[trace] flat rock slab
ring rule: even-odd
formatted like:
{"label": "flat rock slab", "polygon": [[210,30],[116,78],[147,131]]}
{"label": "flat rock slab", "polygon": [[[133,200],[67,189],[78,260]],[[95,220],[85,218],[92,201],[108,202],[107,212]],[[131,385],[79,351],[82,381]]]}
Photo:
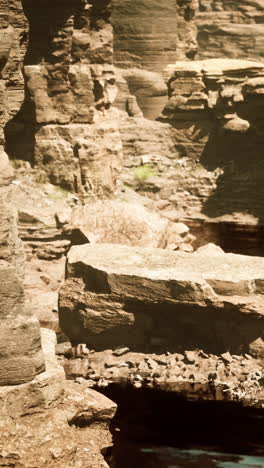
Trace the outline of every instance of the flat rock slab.
{"label": "flat rock slab", "polygon": [[240,73],[256,73],[264,71],[264,67],[261,62],[257,62],[246,60],[215,58],[217,59],[211,59],[192,61],[179,61],[174,64],[170,64],[167,68],[166,72],[186,72],[190,74],[190,72],[197,73],[201,73],[213,75],[217,74]]}
{"label": "flat rock slab", "polygon": [[[231,294],[240,296],[264,292],[264,258],[252,257],[233,254],[214,255],[210,256],[197,253],[193,255],[183,252],[167,252],[161,249],[131,248],[126,246],[107,244],[93,246],[87,245],[73,247],[70,251],[68,257],[68,274],[73,277],[82,262],[84,269],[87,264],[98,272],[105,273],[105,287],[109,287],[110,291],[115,292],[115,288],[119,288],[123,277],[132,277],[136,283],[135,277],[143,278],[153,281],[167,281],[186,282],[186,289],[191,283],[212,285],[212,290],[207,289],[208,296],[214,295],[214,285],[217,290],[217,294]],[[178,300],[177,294],[172,295],[172,299]],[[119,279],[115,282],[116,275]],[[162,300],[161,294],[158,299]],[[143,290],[145,285],[142,282]],[[189,299],[195,300],[195,297]]]}
{"label": "flat rock slab", "polygon": [[202,253],[169,252],[161,249],[151,249],[109,244],[75,246],[69,252],[67,266],[67,279],[60,292],[59,309],[61,326],[73,342],[85,342],[90,346],[99,347],[120,345],[137,346],[153,342],[162,342],[166,345],[176,344],[207,347],[212,345],[222,351],[248,345],[263,333],[263,325],[264,259],[232,254],[213,255],[209,256]]}

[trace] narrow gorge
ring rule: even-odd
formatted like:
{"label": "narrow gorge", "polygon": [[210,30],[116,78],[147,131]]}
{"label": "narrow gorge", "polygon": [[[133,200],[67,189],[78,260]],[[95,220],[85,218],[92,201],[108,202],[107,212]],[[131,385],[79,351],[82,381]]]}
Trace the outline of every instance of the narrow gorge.
{"label": "narrow gorge", "polygon": [[263,246],[264,220],[263,156],[264,130],[264,5],[262,0],[133,0],[0,0],[0,337],[0,466],[18,468],[113,468],[197,466],[264,466],[263,413],[264,397],[264,257]]}

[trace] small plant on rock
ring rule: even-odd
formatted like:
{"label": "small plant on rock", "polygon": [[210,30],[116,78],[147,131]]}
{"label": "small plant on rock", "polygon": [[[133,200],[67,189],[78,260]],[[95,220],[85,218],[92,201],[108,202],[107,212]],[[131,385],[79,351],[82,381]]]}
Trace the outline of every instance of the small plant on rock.
{"label": "small plant on rock", "polygon": [[155,176],[156,174],[154,169],[149,165],[144,165],[137,167],[134,171],[134,175],[137,182],[142,185],[143,184],[151,177]]}

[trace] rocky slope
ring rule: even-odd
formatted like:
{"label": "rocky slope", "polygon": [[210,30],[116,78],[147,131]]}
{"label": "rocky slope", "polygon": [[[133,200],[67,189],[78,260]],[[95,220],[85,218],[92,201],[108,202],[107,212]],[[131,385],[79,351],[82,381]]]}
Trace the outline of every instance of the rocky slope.
{"label": "rocky slope", "polygon": [[1,403],[0,416],[0,427],[1,431],[0,444],[0,461],[2,465],[7,467],[28,468],[35,466],[54,468],[56,466],[77,468],[86,464],[92,468],[104,468],[108,467],[99,451],[111,442],[108,426],[116,411],[116,406],[113,402],[94,391],[87,389],[86,385],[65,381],[64,371],[55,359],[55,347],[56,337],[54,331],[42,329],[42,347],[45,359],[46,371],[36,378],[26,384],[13,386],[0,387],[0,399]]}
{"label": "rocky slope", "polygon": [[[124,182],[153,200],[155,206],[171,219],[189,219],[190,225],[198,230],[193,232],[203,242],[212,241],[218,243],[227,250],[244,252],[262,255],[261,245],[257,246],[262,230],[263,209],[261,193],[263,172],[261,152],[263,137],[262,127],[263,117],[263,64],[258,62],[224,59],[214,59],[202,61],[181,62],[168,66],[166,70],[169,92],[169,100],[160,117],[160,123],[145,121],[141,118],[126,120],[121,129],[123,143],[124,167],[122,178]],[[139,165],[146,168],[146,176],[139,187],[135,174]],[[235,237],[232,243],[232,229]]]}

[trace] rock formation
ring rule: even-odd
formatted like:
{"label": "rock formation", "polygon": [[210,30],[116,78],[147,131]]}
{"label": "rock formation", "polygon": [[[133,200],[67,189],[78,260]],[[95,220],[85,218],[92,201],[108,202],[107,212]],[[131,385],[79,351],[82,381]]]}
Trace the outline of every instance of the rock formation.
{"label": "rock formation", "polygon": [[[29,44],[23,67],[26,89],[24,105],[9,126],[7,131],[9,152],[14,157],[29,160],[54,183],[69,189],[106,195],[113,191],[121,159],[121,146],[118,128],[118,112],[110,106],[116,97],[115,76],[112,64],[112,30],[109,20],[109,1],[100,7],[95,3],[67,1],[54,10],[54,4],[48,0],[39,4],[29,0],[24,0],[23,7],[29,22]],[[16,140],[20,136],[23,145],[16,145]]]}
{"label": "rock formation", "polygon": [[171,250],[184,249],[192,251],[191,244],[195,238],[190,235],[188,227],[182,223],[173,223],[168,220],[138,204],[114,200],[100,201],[89,203],[84,206],[80,206],[73,209],[70,223],[64,226],[64,233],[70,238],[72,245],[90,243],[95,244],[99,243],[124,244],[133,246],[166,248]]}
{"label": "rock formation", "polygon": [[183,345],[185,349],[200,348],[210,352],[220,352],[231,351],[236,352],[247,351],[249,344],[261,336],[263,329],[263,313],[262,309],[263,297],[262,285],[264,272],[264,259],[217,252],[209,257],[201,253],[168,252],[160,249],[141,248],[107,244],[93,245],[87,244],[71,248],[68,256],[66,281],[60,292],[60,323],[65,333],[74,342],[87,343],[88,348],[103,349],[111,348],[124,344],[136,351],[151,349],[155,340],[163,341],[164,349],[176,349]]}
{"label": "rock formation", "polygon": [[[199,3],[195,0],[171,0],[158,4],[154,0],[135,1],[131,4],[129,0],[122,1],[118,0],[113,0],[112,20],[114,31],[114,62],[119,71],[118,85],[120,94],[124,93],[124,84],[121,77],[128,83],[127,91],[136,96],[139,107],[147,118],[157,118],[166,101],[167,90],[162,76],[162,72],[166,65],[173,62],[177,59],[183,60],[187,58],[193,58],[197,51],[197,43],[196,39],[197,31],[194,19]],[[117,102],[119,108],[126,111],[130,109],[130,103],[131,97],[127,96],[122,100],[119,95]]]}
{"label": "rock formation", "polygon": [[198,57],[202,59],[209,58],[226,58],[259,60],[263,61],[264,39],[263,20],[263,4],[262,0],[253,1],[245,0],[238,1],[234,0],[199,0],[199,11],[196,16],[196,23],[198,30]]}
{"label": "rock formation", "polygon": [[[105,466],[100,450],[109,437],[108,425],[116,410],[116,405],[106,398],[75,383],[66,384],[64,370],[57,360],[55,354],[56,335],[54,331],[40,328],[36,316],[31,313],[32,306],[26,305],[23,286],[25,258],[21,241],[18,236],[15,190],[20,181],[14,181],[14,173],[4,149],[4,127],[7,121],[18,109],[21,94],[19,87],[21,83],[19,69],[13,59],[16,55],[20,27],[23,31],[24,22],[20,22],[21,7],[16,0],[9,2],[1,2],[0,11],[0,34],[1,38],[0,55],[0,193],[0,319],[1,323],[0,342],[0,465],[8,467],[26,468],[30,466],[51,467],[59,460],[59,467],[82,466],[86,463],[92,468],[97,468]],[[25,195],[21,189],[20,217],[23,211],[25,224],[36,221],[36,205],[35,210],[25,203],[30,197]],[[47,209],[37,220],[42,227],[40,237],[55,229],[52,216],[48,216]],[[87,456],[87,441],[93,437],[93,447]],[[79,423],[85,428],[82,439],[76,429]],[[33,230],[27,226],[29,237]]]}
{"label": "rock formation", "polygon": [[[250,251],[258,225],[258,238],[263,238],[263,134],[264,82],[262,12],[261,1],[171,0],[167,1],[71,0],[58,1],[44,0],[1,0],[0,11],[0,313],[1,318],[0,373],[0,465],[19,467],[102,467],[106,466],[99,452],[104,444],[111,444],[108,426],[117,406],[86,387],[103,387],[112,382],[176,391],[191,399],[241,399],[246,405],[263,406],[263,298],[264,258],[227,254],[219,247],[208,245],[191,254],[194,238],[180,219],[195,228],[199,235],[194,248],[213,239],[224,247],[222,225],[226,223],[237,236],[246,231]],[[56,315],[58,287],[61,282],[65,255],[70,243],[75,244],[68,254],[65,281],[60,291],[59,306],[60,324],[71,343],[61,343],[56,347],[59,358],[55,357],[56,332],[62,338]],[[18,201],[19,231],[25,244],[28,264],[26,279],[27,303],[24,297],[23,277],[24,255],[18,235],[14,190]],[[6,153],[11,156],[18,175],[16,182]],[[42,331],[30,310],[41,319]],[[68,376],[76,382],[66,381],[61,363]],[[82,345],[72,353],[71,345]],[[230,37],[238,38],[230,45]]]}
{"label": "rock formation", "polygon": [[4,141],[3,128],[12,111],[13,102],[9,100],[6,90],[9,61],[14,35],[13,27],[9,22],[9,10],[7,4],[2,6],[1,15],[1,23],[0,76],[0,85],[1,89],[0,100],[1,117],[0,146],[0,261],[0,274],[1,278],[0,285],[0,305],[1,327],[0,338],[1,342],[0,349],[0,385],[11,385],[20,384],[31,381],[34,377],[45,369],[41,347],[39,325],[37,320],[25,307],[23,284],[24,255],[21,241],[18,237],[17,226],[17,215],[14,203],[13,181],[14,177],[12,169],[9,164],[8,157],[4,150]]}
{"label": "rock formation", "polygon": [[[200,238],[204,237],[205,242],[214,241],[229,250],[240,248],[240,244],[230,240],[232,228],[240,236],[247,253],[261,253],[250,234],[255,229],[254,238],[260,239],[263,214],[263,207],[261,193],[263,168],[261,150],[263,139],[262,125],[263,115],[263,64],[258,62],[224,59],[213,59],[204,61],[180,62],[168,66],[165,73],[167,77],[169,90],[169,100],[160,117],[160,122],[143,123],[141,119],[130,119],[131,123],[121,127],[124,153],[124,170],[122,175],[124,182],[152,198],[156,207],[161,207],[171,218],[189,220],[191,224],[207,223],[208,230],[200,231]],[[137,186],[133,177],[135,167],[142,164],[144,159],[152,169],[152,176],[147,179],[141,187]],[[136,140],[136,134],[139,127],[139,141]],[[158,146],[156,139],[165,144]],[[221,233],[216,228],[222,224]],[[198,236],[199,228],[194,234]],[[157,150],[154,154],[154,144]]]}

